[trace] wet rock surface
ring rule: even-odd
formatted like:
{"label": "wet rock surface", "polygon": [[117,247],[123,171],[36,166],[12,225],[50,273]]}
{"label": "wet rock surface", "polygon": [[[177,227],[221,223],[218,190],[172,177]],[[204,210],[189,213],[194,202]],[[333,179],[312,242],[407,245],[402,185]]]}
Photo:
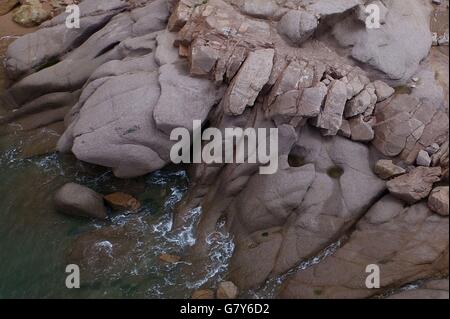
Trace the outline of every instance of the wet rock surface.
{"label": "wet rock surface", "polygon": [[95,218],[102,219],[107,219],[107,213],[105,205],[104,207],[103,197],[94,191],[86,187],[73,183],[68,183],[62,187],[56,192],[54,200],[55,204],[57,210],[65,214],[76,216]]}

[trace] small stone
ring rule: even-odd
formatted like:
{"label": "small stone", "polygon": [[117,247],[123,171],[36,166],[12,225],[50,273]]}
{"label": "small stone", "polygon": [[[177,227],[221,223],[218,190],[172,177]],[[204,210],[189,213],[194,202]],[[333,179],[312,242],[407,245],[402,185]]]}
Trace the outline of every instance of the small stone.
{"label": "small stone", "polygon": [[405,169],[399,166],[394,164],[392,160],[380,160],[376,163],[374,171],[376,175],[378,175],[381,179],[386,180],[388,179],[397,177],[406,173]]}
{"label": "small stone", "polygon": [[191,299],[206,300],[211,299],[215,299],[214,292],[214,291],[207,289],[201,289],[203,290],[198,290],[193,293],[191,297]]}
{"label": "small stone", "polygon": [[46,10],[38,0],[29,0],[14,11],[13,16],[13,20],[17,23],[23,26],[27,27],[31,27],[36,26],[40,24],[46,20],[50,18],[51,14],[50,11]]}
{"label": "small stone", "polygon": [[438,187],[433,190],[430,195],[428,201],[428,205],[430,209],[440,215],[445,216],[449,216],[449,186],[444,186],[446,187]]}
{"label": "small stone", "polygon": [[234,283],[227,281],[228,282],[223,282],[218,285],[217,294],[217,298],[220,299],[235,299],[239,296],[238,295],[239,292],[237,287]]}
{"label": "small stone", "polygon": [[351,138],[351,128],[349,123],[350,122],[344,119],[343,120],[341,127],[338,132],[338,135],[348,138]]}
{"label": "small stone", "polygon": [[246,14],[254,17],[261,18],[269,18],[273,16],[278,11],[278,6],[274,0],[245,0],[241,6],[241,11]]}
{"label": "small stone", "polygon": [[[373,101],[373,100],[369,91],[365,89],[357,95],[346,104],[344,115],[345,115],[345,118],[349,118],[362,114],[369,108]],[[375,97],[375,101],[373,102],[377,102],[377,97]]]}
{"label": "small stone", "polygon": [[237,74],[229,86],[222,102],[223,107],[226,113],[232,115],[241,115],[247,106],[253,106],[260,92],[269,79],[273,65],[273,60],[275,51],[272,49],[261,49],[250,53]]}
{"label": "small stone", "polygon": [[439,182],[442,172],[441,167],[434,167],[430,168],[426,167],[417,167],[408,173],[395,178],[387,182],[387,187],[391,194],[396,197],[403,200],[409,204],[413,204],[425,198],[427,198],[431,191],[434,183]]}
{"label": "small stone", "polygon": [[336,135],[341,127],[343,119],[343,115],[345,107],[347,100],[347,87],[345,83],[339,80],[334,80],[330,85],[326,99],[323,107],[320,113],[313,123],[318,128],[322,129],[322,134],[326,136],[332,136]]}
{"label": "small stone", "polygon": [[432,161],[430,156],[425,150],[421,150],[418,154],[416,161],[416,164],[419,166],[429,167],[430,166]]}
{"label": "small stone", "polygon": [[395,90],[391,87],[385,83],[381,81],[375,81],[373,84],[375,88],[378,102],[381,102],[385,100],[391,96],[395,93]]}
{"label": "small stone", "polygon": [[189,5],[188,1],[179,1],[168,21],[168,25],[167,26],[168,30],[172,32],[176,32],[178,31],[185,25],[189,18],[192,12],[192,8]]}
{"label": "small stone", "polygon": [[179,262],[181,259],[181,257],[175,255],[169,254],[163,254],[159,256],[159,258],[162,262],[169,263],[173,264]]}
{"label": "small stone", "polygon": [[299,115],[305,117],[317,117],[320,113],[321,107],[328,91],[327,87],[322,82],[318,86],[309,88],[305,88],[301,97],[299,105]]}
{"label": "small stone", "polygon": [[299,10],[290,10],[284,15],[278,24],[277,29],[278,29],[278,33],[286,37],[295,45],[299,46],[305,42],[311,37],[318,26],[318,21],[316,17],[312,14],[308,12]]}
{"label": "small stone", "polygon": [[121,192],[117,192],[104,196],[104,199],[109,206],[114,210],[119,211],[127,210],[132,211],[136,211],[140,209],[141,205],[139,201],[130,195]]}
{"label": "small stone", "polygon": [[365,122],[362,116],[358,116],[358,117],[350,119],[349,123],[351,130],[351,139],[355,141],[366,142],[372,141],[373,140],[375,135],[371,125],[367,122]]}
{"label": "small stone", "polygon": [[439,144],[435,143],[432,144],[425,149],[426,152],[431,156],[437,153],[440,149],[440,148]]}

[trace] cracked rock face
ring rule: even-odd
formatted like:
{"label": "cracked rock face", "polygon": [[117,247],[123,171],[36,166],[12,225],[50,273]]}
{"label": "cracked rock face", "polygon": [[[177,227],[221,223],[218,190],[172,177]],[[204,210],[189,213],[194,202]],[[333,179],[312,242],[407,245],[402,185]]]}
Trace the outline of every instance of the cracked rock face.
{"label": "cracked rock face", "polygon": [[[439,217],[431,212],[423,202],[406,208],[402,202],[390,196],[386,196],[373,206],[362,220],[356,225],[356,229],[347,242],[334,254],[319,264],[312,267],[293,276],[283,285],[280,297],[292,298],[366,298],[382,293],[391,287],[409,283],[424,277],[448,272],[448,242],[443,238],[448,236],[448,219]],[[380,289],[366,289],[366,266],[372,264],[379,265],[381,275]]]}
{"label": "cracked rock face", "polygon": [[431,191],[433,184],[440,180],[441,170],[439,167],[430,168],[418,167],[407,174],[395,178],[387,183],[387,187],[392,194],[408,203],[412,204],[422,199],[427,198]]}
{"label": "cracked rock face", "polygon": [[[80,3],[81,29],[65,29],[65,13],[45,22],[38,31],[16,40],[9,48],[6,61],[7,72],[15,82],[2,98],[16,110],[0,118],[0,124],[18,123],[26,130],[58,124],[65,130],[57,146],[61,153],[71,152],[80,160],[111,168],[117,177],[136,177],[156,171],[170,163],[171,130],[182,127],[192,131],[192,120],[199,120],[223,132],[227,128],[279,128],[278,171],[272,175],[259,175],[260,164],[190,164],[190,186],[174,217],[174,228],[182,227],[190,210],[201,206],[202,212],[196,232],[196,244],[185,254],[196,270],[202,273],[209,250],[208,238],[223,220],[236,245],[227,276],[240,292],[259,287],[268,280],[293,271],[283,285],[279,298],[368,298],[419,280],[448,276],[448,216],[439,183],[448,183],[448,80],[442,70],[449,58],[427,54],[430,48],[428,23],[430,8],[421,1],[408,0],[409,5],[399,5],[397,1],[384,1],[386,12],[381,29],[368,31],[358,15],[369,0],[304,0],[288,1],[256,0],[149,0],[145,1],[85,0]],[[297,266],[314,257],[340,239],[342,244],[335,254],[307,269],[296,272]],[[368,289],[365,285],[368,264],[379,264],[382,273],[380,289]],[[420,152],[429,154],[431,167],[414,167]],[[406,91],[392,86],[407,83],[413,75],[421,79]],[[442,294],[441,289],[431,285],[420,288]],[[73,256],[83,259],[81,249]],[[413,294],[402,292],[391,297]],[[122,247],[126,257],[127,242]]]}

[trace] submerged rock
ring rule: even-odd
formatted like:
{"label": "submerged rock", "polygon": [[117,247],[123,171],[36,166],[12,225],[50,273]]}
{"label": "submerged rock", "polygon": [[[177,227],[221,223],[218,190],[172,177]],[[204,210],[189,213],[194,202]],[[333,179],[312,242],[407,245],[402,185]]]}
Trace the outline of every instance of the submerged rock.
{"label": "submerged rock", "polygon": [[213,290],[203,289],[202,290],[198,290],[193,293],[191,297],[191,299],[205,300],[210,299],[215,299],[215,294]]}
{"label": "submerged rock", "polygon": [[103,196],[88,188],[78,184],[72,183],[66,184],[57,191],[54,197],[55,208],[62,213],[75,216],[103,219],[107,219],[107,212],[103,200]]}
{"label": "submerged rock", "polygon": [[432,161],[430,156],[425,150],[421,150],[418,154],[416,161],[416,164],[419,166],[429,167],[430,166]]}
{"label": "submerged rock", "polygon": [[105,202],[114,210],[118,211],[127,210],[132,211],[136,211],[140,209],[141,205],[139,201],[135,198],[128,194],[126,194],[121,192],[117,192],[104,196],[104,198]]}
{"label": "submerged rock", "polygon": [[237,287],[234,283],[228,281],[219,283],[216,294],[218,300],[219,299],[235,299],[238,297],[239,291]]}
{"label": "submerged rock", "polygon": [[163,254],[159,256],[159,258],[162,262],[169,263],[173,264],[178,262],[182,259],[180,258],[182,257],[170,254]]}

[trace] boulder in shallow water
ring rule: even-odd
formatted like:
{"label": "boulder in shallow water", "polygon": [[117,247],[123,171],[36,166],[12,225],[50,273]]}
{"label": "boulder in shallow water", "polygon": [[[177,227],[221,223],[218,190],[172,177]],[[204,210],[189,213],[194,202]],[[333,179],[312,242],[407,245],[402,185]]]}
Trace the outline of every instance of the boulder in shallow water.
{"label": "boulder in shallow water", "polygon": [[107,211],[103,201],[103,196],[84,186],[73,183],[68,183],[61,187],[55,194],[54,201],[56,209],[62,213],[70,215],[92,218],[105,219],[107,218]]}

